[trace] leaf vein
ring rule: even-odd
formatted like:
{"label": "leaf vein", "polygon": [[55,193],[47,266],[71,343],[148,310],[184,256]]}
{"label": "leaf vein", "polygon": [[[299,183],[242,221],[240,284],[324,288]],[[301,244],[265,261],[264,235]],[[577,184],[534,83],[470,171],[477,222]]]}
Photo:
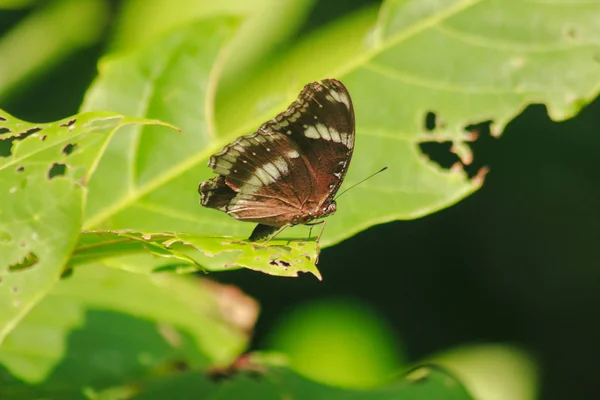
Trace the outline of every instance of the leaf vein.
{"label": "leaf vein", "polygon": [[512,42],[495,40],[488,37],[478,36],[470,34],[447,25],[438,24],[435,28],[441,33],[469,45],[488,48],[496,50],[504,50],[517,52],[540,53],[563,52],[574,50],[578,50],[583,47],[595,47],[600,45],[600,43],[588,42],[579,42],[581,43],[572,42],[550,45],[520,45]]}

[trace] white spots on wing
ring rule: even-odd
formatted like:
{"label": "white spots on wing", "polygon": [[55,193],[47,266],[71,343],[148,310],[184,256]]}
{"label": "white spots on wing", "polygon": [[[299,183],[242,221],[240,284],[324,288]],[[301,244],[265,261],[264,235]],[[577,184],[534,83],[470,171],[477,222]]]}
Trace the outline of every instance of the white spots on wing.
{"label": "white spots on wing", "polygon": [[340,143],[341,141],[341,137],[337,130],[333,129],[330,129],[329,132],[331,136],[331,140],[335,142]]}
{"label": "white spots on wing", "polygon": [[256,139],[259,143],[263,143],[267,142],[270,138],[270,136],[266,135],[257,135]]}
{"label": "white spots on wing", "polygon": [[[276,167],[275,162],[270,162],[272,163],[267,163],[262,166],[262,170],[263,169],[270,175],[274,183],[277,179],[281,178],[281,173],[277,166]],[[280,157],[281,158],[286,169],[287,169],[287,165],[284,160]]]}
{"label": "white spots on wing", "polygon": [[216,161],[216,165],[214,166],[222,168],[229,169],[233,166],[232,162],[230,162],[222,158],[220,158]]}
{"label": "white spots on wing", "polygon": [[321,124],[319,124],[315,125],[316,128],[322,138],[328,141],[331,141],[332,139],[329,130],[325,125]]}
{"label": "white spots on wing", "polygon": [[288,165],[286,161],[282,156],[277,156],[272,162],[266,163],[260,167],[257,167],[253,174],[265,185],[268,185],[274,183],[285,175],[289,174],[289,169]]}
{"label": "white spots on wing", "polygon": [[309,138],[314,139],[318,139],[321,137],[318,131],[315,126],[310,126],[304,131],[304,135]]}
{"label": "white spots on wing", "polygon": [[292,149],[287,151],[286,156],[293,159],[296,158],[300,157],[300,154],[294,149]]}
{"label": "white spots on wing", "polygon": [[230,173],[230,169],[222,167],[223,166],[217,165],[213,168],[214,172],[220,175],[228,176]]}
{"label": "white spots on wing", "polygon": [[266,186],[272,183],[274,183],[277,178],[270,175],[264,167],[257,167],[254,172],[254,174],[262,183],[262,184]]}
{"label": "white spots on wing", "polygon": [[342,174],[341,172],[336,172],[338,173],[333,173],[334,176],[339,179],[341,178]]}
{"label": "white spots on wing", "polygon": [[[330,90],[329,95],[338,102],[344,104],[349,110],[350,106],[350,101],[348,97],[345,93],[341,93],[334,90]],[[328,96],[325,97],[329,100]]]}
{"label": "white spots on wing", "polygon": [[280,175],[286,175],[290,173],[288,165],[286,161],[282,156],[279,156],[274,159],[272,163],[266,165],[270,165],[270,164],[274,165],[277,170],[282,174]]}
{"label": "white spots on wing", "polygon": [[221,154],[218,155],[220,156],[227,157],[227,159],[234,159],[234,160],[240,156],[240,152],[232,148],[225,148],[226,151]]}
{"label": "white spots on wing", "polygon": [[351,136],[346,133],[341,133],[334,129],[330,128],[323,124],[316,124],[305,129],[304,134],[307,138],[316,139],[323,139],[328,141],[332,141],[338,143],[342,143],[351,149],[353,144],[351,140]]}
{"label": "white spots on wing", "polygon": [[268,153],[269,151],[270,153],[271,149],[267,147],[266,149]]}
{"label": "white spots on wing", "polygon": [[258,176],[254,175],[252,175],[246,182],[246,184],[242,185],[240,188],[240,192],[247,193],[252,193],[263,186],[263,182],[260,180]]}
{"label": "white spots on wing", "polygon": [[318,117],[315,115],[312,117],[316,120],[318,120]]}
{"label": "white spots on wing", "polygon": [[332,103],[334,103],[337,101],[329,94],[325,96],[326,100],[327,100]]}
{"label": "white spots on wing", "polygon": [[292,133],[292,131],[288,129],[286,132],[286,134],[291,135]]}
{"label": "white spots on wing", "polygon": [[305,123],[303,126],[304,129],[307,129],[308,127],[307,123],[306,125]]}
{"label": "white spots on wing", "polygon": [[345,144],[348,149],[352,149],[354,144],[351,135],[348,133],[340,133],[341,143]]}
{"label": "white spots on wing", "polygon": [[225,154],[221,156],[220,156],[219,160],[223,161],[224,160],[231,163],[234,163],[237,159],[238,158],[231,154]]}
{"label": "white spots on wing", "polygon": [[255,156],[257,155],[256,152],[252,152],[252,155]]}

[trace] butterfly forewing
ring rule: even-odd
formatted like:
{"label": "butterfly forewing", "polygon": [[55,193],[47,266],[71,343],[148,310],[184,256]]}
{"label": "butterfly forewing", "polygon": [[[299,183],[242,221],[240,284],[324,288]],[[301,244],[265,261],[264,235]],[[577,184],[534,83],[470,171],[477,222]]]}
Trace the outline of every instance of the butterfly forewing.
{"label": "butterfly forewing", "polygon": [[273,227],[306,223],[328,214],[326,210],[341,185],[349,165],[354,145],[354,115],[350,96],[343,84],[336,80],[327,79],[306,85],[298,97],[286,110],[261,126],[255,133],[240,137],[211,157],[209,165],[218,176],[200,185],[201,202],[204,206],[221,210],[238,219]]}
{"label": "butterfly forewing", "polygon": [[263,125],[258,131],[277,131],[288,135],[299,147],[311,174],[313,186],[310,195],[313,200],[317,200],[322,203],[328,200],[332,200],[339,188],[347,171],[353,153],[355,133],[355,124],[353,107],[349,93],[341,82],[331,79],[327,79],[320,82],[314,82],[305,86],[298,98],[288,109]]}

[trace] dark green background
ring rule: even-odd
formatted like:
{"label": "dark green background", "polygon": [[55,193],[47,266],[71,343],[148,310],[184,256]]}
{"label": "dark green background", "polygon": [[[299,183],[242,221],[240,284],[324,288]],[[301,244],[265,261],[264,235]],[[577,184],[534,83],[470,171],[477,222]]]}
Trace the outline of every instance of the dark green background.
{"label": "dark green background", "polygon": [[[600,386],[598,372],[600,326],[598,308],[600,301],[600,218],[599,151],[600,100],[596,100],[573,119],[559,123],[549,120],[544,106],[532,105],[507,126],[500,139],[491,138],[483,126],[481,136],[473,145],[475,160],[470,172],[485,164],[490,170],[482,189],[455,206],[418,220],[396,222],[372,228],[322,252],[320,266],[324,279],[322,283],[309,276],[292,279],[277,278],[245,270],[210,276],[221,281],[234,283],[259,300],[262,308],[254,342],[257,348],[277,317],[292,305],[309,299],[341,295],[357,297],[379,310],[393,325],[412,359],[417,360],[437,351],[465,343],[502,341],[522,345],[536,356],[542,368],[542,399],[595,398]],[[76,113],[85,90],[95,75],[97,59],[101,56],[109,38],[107,30],[106,42],[79,52],[45,74],[32,80],[14,97],[0,102],[0,107],[22,119],[34,121],[50,121]],[[358,0],[342,2],[319,1],[299,35],[370,2]],[[0,15],[0,35],[27,14],[21,11],[2,11]],[[424,149],[444,165],[452,161],[443,145],[429,145]]]}

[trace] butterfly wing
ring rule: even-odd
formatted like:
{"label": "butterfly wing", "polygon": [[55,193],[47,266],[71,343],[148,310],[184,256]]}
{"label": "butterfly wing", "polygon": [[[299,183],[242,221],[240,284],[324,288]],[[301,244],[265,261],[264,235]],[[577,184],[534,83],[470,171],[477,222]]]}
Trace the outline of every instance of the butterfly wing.
{"label": "butterfly wing", "polygon": [[259,131],[239,138],[211,157],[209,165],[219,176],[201,184],[199,189],[202,205],[223,211],[237,219],[278,227],[291,223],[301,212],[303,198],[307,197],[306,189],[311,178],[307,167],[300,157],[299,148],[288,137],[277,132],[257,130]]}
{"label": "butterfly wing", "polygon": [[[263,125],[253,134],[242,136],[211,157],[209,165],[219,176],[200,184],[201,205],[223,211],[237,219],[254,222],[267,226],[276,227],[307,222],[320,216],[310,210],[332,201],[341,184],[348,167],[354,145],[354,115],[350,97],[346,89],[339,81],[328,79],[306,85],[297,99],[285,111]],[[263,233],[272,229],[260,229]]]}
{"label": "butterfly wing", "polygon": [[348,91],[342,83],[334,79],[325,79],[320,82],[314,82],[306,85],[295,102],[285,111],[263,125],[259,130],[279,132],[285,134],[297,145],[310,172],[314,183],[310,190],[308,203],[304,203],[307,208],[326,205],[333,200],[342,183],[349,166],[353,152],[355,137],[355,119],[352,101]]}

